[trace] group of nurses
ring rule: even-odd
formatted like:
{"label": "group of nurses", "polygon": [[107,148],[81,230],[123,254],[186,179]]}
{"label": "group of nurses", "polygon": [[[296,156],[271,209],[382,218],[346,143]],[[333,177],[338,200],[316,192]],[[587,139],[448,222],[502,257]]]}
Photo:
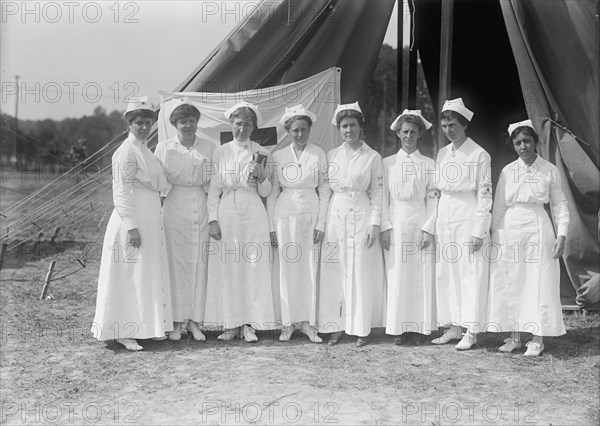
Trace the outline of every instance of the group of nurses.
{"label": "group of nurses", "polygon": [[[451,143],[440,150],[435,163],[417,150],[418,139],[433,126],[417,111],[406,110],[390,125],[402,142],[400,151],[384,160],[364,142],[364,116],[358,103],[338,105],[332,120],[344,143],[327,154],[310,140],[310,130],[317,117],[300,104],[286,109],[280,121],[290,139],[290,144],[272,154],[249,137],[263,119],[256,105],[241,101],[225,113],[231,124],[233,140],[219,147],[196,136],[200,110],[184,98],[169,117],[178,134],[173,139],[160,142],[153,157],[145,146],[152,110],[143,104],[128,107],[131,135],[113,156],[117,171],[135,165],[134,179],[113,181],[115,211],[109,223],[102,260],[94,332],[101,341],[112,337],[131,350],[142,350],[136,339],[150,338],[179,340],[184,325],[197,341],[206,339],[200,327],[221,329],[220,340],[242,338],[250,343],[259,340],[255,331],[281,324],[280,341],[288,341],[297,329],[315,343],[323,342],[319,333],[332,333],[328,343],[335,346],[345,333],[357,336],[356,346],[366,346],[372,328],[385,326],[388,335],[428,335],[441,323],[447,330],[431,343],[440,345],[458,339],[457,350],[472,348],[480,331],[513,331],[500,350],[507,353],[521,347],[520,331],[535,334],[525,355],[537,356],[544,350],[542,336],[564,335],[558,287],[558,259],[563,252],[568,224],[568,211],[556,167],[536,155],[537,134],[529,121],[511,125],[509,135],[520,158],[501,171],[493,212],[489,154],[465,134],[473,114],[459,98],[445,102],[440,119],[442,130]],[[132,264],[110,262],[116,243],[125,257],[128,246],[141,251],[140,262]],[[556,240],[543,204],[550,201],[559,232]],[[164,200],[162,219],[152,212],[159,194]],[[270,246],[278,253],[278,268],[273,268],[271,255],[263,251]],[[539,261],[528,262],[533,253]]]}
{"label": "group of nurses", "polygon": [[[508,353],[521,347],[520,332],[533,333],[524,356],[539,356],[544,349],[542,336],[558,336],[565,333],[559,294],[559,258],[563,252],[569,220],[568,210],[557,168],[536,154],[537,135],[530,120],[509,126],[509,134],[514,148],[520,158],[503,169],[499,180],[492,214],[492,190],[489,154],[465,134],[473,114],[460,98],[445,102],[441,116],[441,128],[451,143],[440,150],[435,164],[416,150],[416,139],[431,126],[418,111],[405,110],[392,125],[402,142],[402,148],[396,155],[383,160],[386,180],[381,241],[386,253],[388,300],[386,333],[394,335],[410,332],[429,334],[434,323],[446,326],[446,331],[431,343],[444,344],[457,339],[456,350],[468,350],[477,342],[477,333],[481,331],[504,332],[511,331],[511,335],[498,350]],[[551,205],[557,229],[556,239],[550,221],[542,206],[548,201]]]}

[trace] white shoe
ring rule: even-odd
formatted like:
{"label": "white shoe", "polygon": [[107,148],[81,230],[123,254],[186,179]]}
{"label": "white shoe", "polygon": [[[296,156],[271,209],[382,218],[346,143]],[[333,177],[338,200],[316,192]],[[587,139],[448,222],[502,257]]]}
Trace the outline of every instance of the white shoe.
{"label": "white shoe", "polygon": [[512,338],[508,338],[504,340],[505,344],[500,347],[498,351],[506,353],[511,353],[513,350],[518,349],[522,347],[521,341],[517,341]]}
{"label": "white shoe", "polygon": [[169,333],[169,340],[176,341],[182,340],[181,339],[181,323],[177,323],[174,327],[174,330],[170,332]]}
{"label": "white shoe", "polygon": [[296,329],[296,324],[291,324],[293,325],[284,326],[281,331],[279,338],[280,341],[288,341],[290,340],[292,335]]}
{"label": "white shoe", "polygon": [[226,330],[216,338],[219,340],[226,341],[229,341],[235,339],[239,334],[239,330],[240,329],[237,328],[233,329],[228,329]]}
{"label": "white shoe", "polygon": [[167,339],[167,336],[166,335],[162,335],[164,336],[156,337],[151,338],[151,340],[156,341],[163,341]]}
{"label": "white shoe", "polygon": [[258,341],[258,337],[257,337],[253,328],[247,325],[243,325],[242,328],[242,333],[243,339],[247,342],[253,343]]}
{"label": "white shoe", "polygon": [[132,351],[139,351],[143,350],[143,347],[139,345],[135,339],[129,338],[125,338],[123,339],[117,339],[116,341],[120,344],[124,346],[127,350]]}
{"label": "white shoe", "polygon": [[318,336],[318,333],[315,327],[311,326],[309,322],[305,321],[306,322],[303,322],[300,328],[301,332],[306,335],[309,339],[310,340],[315,343],[322,343],[322,339]]}
{"label": "white shoe", "polygon": [[462,335],[462,333],[459,327],[452,326],[447,330],[445,331],[441,337],[432,340],[431,343],[437,345],[441,344],[445,344],[452,340],[456,340],[461,339]]}
{"label": "white shoe", "polygon": [[477,343],[477,338],[475,334],[468,332],[462,337],[461,341],[454,347],[458,350],[466,350],[470,349],[473,345]]}
{"label": "white shoe", "polygon": [[533,342],[535,341],[531,341],[524,344],[528,348],[524,355],[524,356],[531,357],[538,356],[543,352],[544,348],[544,347],[543,343]]}

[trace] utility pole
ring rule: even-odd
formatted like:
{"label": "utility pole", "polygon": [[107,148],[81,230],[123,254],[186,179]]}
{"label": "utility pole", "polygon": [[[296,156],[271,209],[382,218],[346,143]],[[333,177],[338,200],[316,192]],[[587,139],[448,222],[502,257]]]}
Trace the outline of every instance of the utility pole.
{"label": "utility pole", "polygon": [[17,164],[17,146],[18,140],[17,142],[18,134],[18,116],[19,98],[20,94],[19,93],[19,82],[20,76],[15,74],[16,87],[15,110],[15,129],[14,147],[11,151],[12,156],[9,161],[13,161]]}

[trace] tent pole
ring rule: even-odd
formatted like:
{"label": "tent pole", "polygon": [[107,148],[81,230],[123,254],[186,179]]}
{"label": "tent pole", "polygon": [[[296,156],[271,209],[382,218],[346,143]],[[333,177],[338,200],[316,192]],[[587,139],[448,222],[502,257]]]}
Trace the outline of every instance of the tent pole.
{"label": "tent pole", "polygon": [[[397,81],[402,83],[397,85],[396,108],[396,112],[398,115],[406,104],[405,99],[407,95],[405,88],[404,73],[403,67],[404,59],[403,34],[404,30],[405,14],[404,0],[397,0],[398,4],[397,25]],[[396,151],[400,149],[399,142],[399,138],[396,137]]]}
{"label": "tent pole", "polygon": [[[439,86],[438,101],[438,121],[441,114],[441,109],[444,103],[449,97],[451,92],[452,50],[453,31],[454,9],[454,0],[442,0],[441,19],[440,52]],[[438,131],[437,145],[435,155],[445,144],[445,137],[442,131]]]}
{"label": "tent pole", "polygon": [[412,48],[409,52],[408,65],[408,109],[417,109],[417,55],[418,47],[415,42],[414,32],[412,29],[416,23],[413,21],[414,7],[415,7],[413,2],[409,2],[409,10],[410,14],[408,18],[408,23],[411,29],[409,39],[409,49]]}

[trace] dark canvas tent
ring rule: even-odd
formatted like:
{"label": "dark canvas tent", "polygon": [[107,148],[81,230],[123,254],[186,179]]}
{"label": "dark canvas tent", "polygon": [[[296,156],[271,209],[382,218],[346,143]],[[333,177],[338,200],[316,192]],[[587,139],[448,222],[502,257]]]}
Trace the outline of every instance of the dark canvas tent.
{"label": "dark canvas tent", "polygon": [[564,302],[575,299],[575,290],[599,271],[598,218],[600,182],[599,175],[600,116],[599,97],[599,46],[600,30],[597,1],[545,0],[459,0],[455,1],[424,0],[415,2],[415,44],[419,50],[428,83],[432,93],[438,93],[438,71],[443,68],[444,52],[440,55],[440,43],[448,34],[442,32],[442,18],[451,19],[452,43],[449,80],[446,88],[448,98],[461,97],[476,113],[469,133],[490,152],[497,172],[517,155],[504,145],[507,124],[530,117],[541,134],[540,154],[560,168],[569,205],[571,220],[564,259],[568,276],[563,278],[561,293]]}
{"label": "dark canvas tent", "polygon": [[[599,80],[599,33],[598,2],[594,0],[414,0],[410,6],[414,10],[415,48],[419,51],[435,110],[439,108],[438,93],[445,93],[447,98],[461,97],[476,114],[469,130],[470,135],[488,150],[496,166],[496,173],[516,155],[503,144],[507,124],[529,117],[535,121],[542,136],[541,155],[556,164],[562,172],[564,187],[570,206],[571,222],[566,250],[562,297],[573,299],[577,288],[600,269],[598,240],[600,113],[598,98]],[[375,66],[395,0],[270,0],[259,3],[175,91],[236,92],[298,81],[335,66],[342,68],[341,93],[343,102],[353,102],[363,94]],[[64,192],[55,206],[39,200],[33,214],[23,217],[17,214],[4,222],[16,238],[33,237],[41,227],[56,226],[56,218],[68,203],[75,204],[93,193],[105,212],[110,207],[109,172],[96,181],[83,181],[77,194]],[[74,209],[72,217],[66,215],[62,220],[86,221],[90,212]],[[445,85],[438,85],[440,74],[446,77]],[[41,216],[37,212],[50,210],[55,214]],[[439,48],[450,41],[452,48]],[[89,203],[96,215],[100,209]],[[110,155],[110,148],[98,155]],[[549,118],[563,126],[555,126]],[[399,21],[405,20],[401,11]]]}
{"label": "dark canvas tent", "polygon": [[[599,80],[599,38],[598,1],[591,0],[414,0],[415,48],[419,51],[436,112],[440,70],[448,70],[451,76],[445,88],[447,98],[461,97],[476,114],[469,132],[492,156],[496,173],[517,155],[505,144],[507,124],[531,117],[542,134],[541,155],[558,166],[562,173],[571,214],[569,237],[564,258],[566,266],[561,294],[566,303],[572,303],[577,288],[599,270],[599,251],[598,242],[600,111],[598,100]],[[372,73],[394,3],[394,0],[338,0],[322,1],[284,0],[260,5],[253,15],[234,30],[178,89],[184,91],[236,91],[298,81],[334,65],[342,68],[342,102],[352,102],[361,96]],[[444,20],[452,35],[451,50],[447,56],[439,48],[449,34],[442,31]],[[548,117],[568,129],[572,134],[554,125]]]}

